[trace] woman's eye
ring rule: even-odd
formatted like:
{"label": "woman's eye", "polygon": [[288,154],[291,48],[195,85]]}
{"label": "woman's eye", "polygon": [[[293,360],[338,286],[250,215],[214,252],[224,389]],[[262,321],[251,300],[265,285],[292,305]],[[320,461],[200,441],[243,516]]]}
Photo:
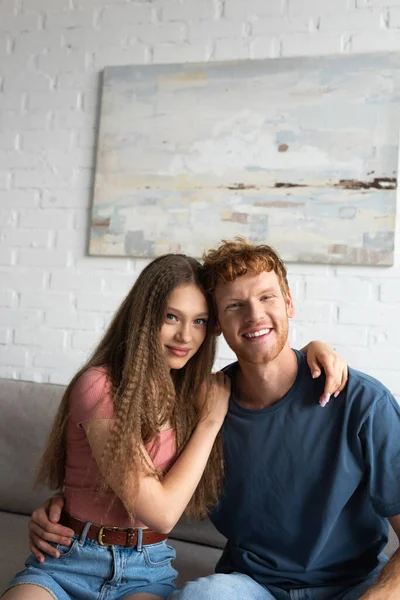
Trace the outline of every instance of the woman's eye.
{"label": "woman's eye", "polygon": [[206,325],[207,323],[207,319],[203,318],[198,318],[200,319],[197,319],[193,322],[197,325]]}
{"label": "woman's eye", "polygon": [[237,308],[240,307],[240,303],[233,303],[229,305],[228,304],[227,309]]}
{"label": "woman's eye", "polygon": [[166,320],[169,321],[173,322],[173,321],[177,320],[177,317],[174,315],[170,313],[169,312],[166,316]]}

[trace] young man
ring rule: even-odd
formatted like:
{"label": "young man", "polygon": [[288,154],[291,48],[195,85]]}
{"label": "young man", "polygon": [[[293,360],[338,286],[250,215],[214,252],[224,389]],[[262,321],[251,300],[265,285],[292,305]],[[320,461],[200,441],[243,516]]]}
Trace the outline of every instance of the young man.
{"label": "young man", "polygon": [[269,246],[255,246],[241,240],[223,243],[205,256],[205,274],[217,307],[219,327],[239,361],[225,369],[232,381],[230,408],[223,428],[226,476],[219,505],[211,515],[214,524],[229,540],[217,568],[217,574],[187,584],[171,597],[175,600],[248,600],[330,599],[343,600],[388,600],[400,598],[400,555],[398,551],[380,573],[385,561],[382,551],[387,539],[388,520],[400,535],[400,408],[384,386],[365,375],[350,369],[347,389],[323,411],[317,404],[325,382],[313,378],[306,368],[303,356],[290,348],[288,341],[288,321],[295,313],[283,263]]}
{"label": "young man", "polygon": [[323,411],[315,404],[324,382],[312,379],[301,354],[292,350],[288,342],[288,320],[296,314],[287,281],[285,266],[275,252],[267,246],[253,246],[242,240],[224,243],[205,257],[205,270],[209,290],[214,294],[219,326],[239,361],[225,369],[232,381],[230,408],[223,427],[226,479],[219,505],[211,516],[213,523],[229,540],[217,568],[217,574],[188,584],[180,591],[173,594],[172,599],[218,600],[223,598],[252,600],[289,599],[393,600],[400,598],[400,550],[385,567],[382,552],[387,540],[388,520],[400,536],[400,408],[387,389],[375,380],[350,368],[347,388]]}

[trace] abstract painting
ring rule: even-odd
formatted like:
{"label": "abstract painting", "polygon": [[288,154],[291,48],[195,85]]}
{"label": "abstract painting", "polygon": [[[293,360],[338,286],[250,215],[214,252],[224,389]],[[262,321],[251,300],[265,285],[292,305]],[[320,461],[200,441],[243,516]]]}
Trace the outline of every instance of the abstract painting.
{"label": "abstract painting", "polygon": [[389,265],[393,263],[400,119],[400,54],[383,54],[188,64],[110,67],[104,72],[95,183],[89,249],[91,255],[153,257],[169,252],[181,252],[197,257],[221,240],[241,235],[252,241],[274,245],[286,261],[346,264]]}

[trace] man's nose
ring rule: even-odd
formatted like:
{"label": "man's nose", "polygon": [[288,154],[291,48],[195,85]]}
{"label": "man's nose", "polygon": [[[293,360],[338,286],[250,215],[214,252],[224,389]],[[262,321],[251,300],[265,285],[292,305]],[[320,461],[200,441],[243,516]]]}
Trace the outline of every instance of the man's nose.
{"label": "man's nose", "polygon": [[246,308],[245,317],[245,321],[249,323],[256,323],[262,319],[264,315],[264,313],[260,305],[255,303],[250,303]]}

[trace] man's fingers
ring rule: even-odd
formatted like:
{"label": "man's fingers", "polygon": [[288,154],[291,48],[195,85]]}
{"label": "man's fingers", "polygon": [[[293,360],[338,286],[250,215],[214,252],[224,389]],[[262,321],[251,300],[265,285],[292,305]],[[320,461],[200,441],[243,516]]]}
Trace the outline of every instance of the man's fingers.
{"label": "man's fingers", "polygon": [[52,506],[51,506],[49,510],[49,519],[51,522],[55,524],[59,522],[61,515],[61,510],[56,507]]}
{"label": "man's fingers", "polygon": [[60,519],[62,510],[64,505],[64,498],[61,496],[56,496],[52,498],[51,503],[49,509],[49,519],[54,523],[58,523]]}
{"label": "man's fingers", "polygon": [[[70,545],[70,538],[74,535],[74,531],[71,529],[58,524],[51,524],[51,531],[47,530],[47,529],[36,522],[30,519],[29,526],[29,530],[31,535],[35,535],[48,541],[65,545]],[[45,522],[45,527],[47,524]]]}
{"label": "man's fingers", "polygon": [[47,543],[41,538],[35,535],[30,535],[29,538],[30,548],[31,552],[35,555],[37,559],[42,563],[45,559],[45,555],[52,556],[58,558],[60,553],[52,545]]}
{"label": "man's fingers", "polygon": [[30,538],[30,546],[35,550],[34,554],[38,553],[42,555],[46,555],[51,556],[55,558],[59,558],[60,552],[50,544],[39,537],[32,535]]}
{"label": "man's fingers", "polygon": [[34,522],[35,523],[39,525],[45,529],[50,526],[52,527],[52,523],[49,520],[48,514],[45,508],[43,507],[39,507],[39,508],[34,510],[32,514],[32,517],[30,523]]}
{"label": "man's fingers", "polygon": [[36,548],[32,542],[30,542],[29,548],[31,553],[33,554],[40,563],[43,563],[45,559],[44,555]]}

